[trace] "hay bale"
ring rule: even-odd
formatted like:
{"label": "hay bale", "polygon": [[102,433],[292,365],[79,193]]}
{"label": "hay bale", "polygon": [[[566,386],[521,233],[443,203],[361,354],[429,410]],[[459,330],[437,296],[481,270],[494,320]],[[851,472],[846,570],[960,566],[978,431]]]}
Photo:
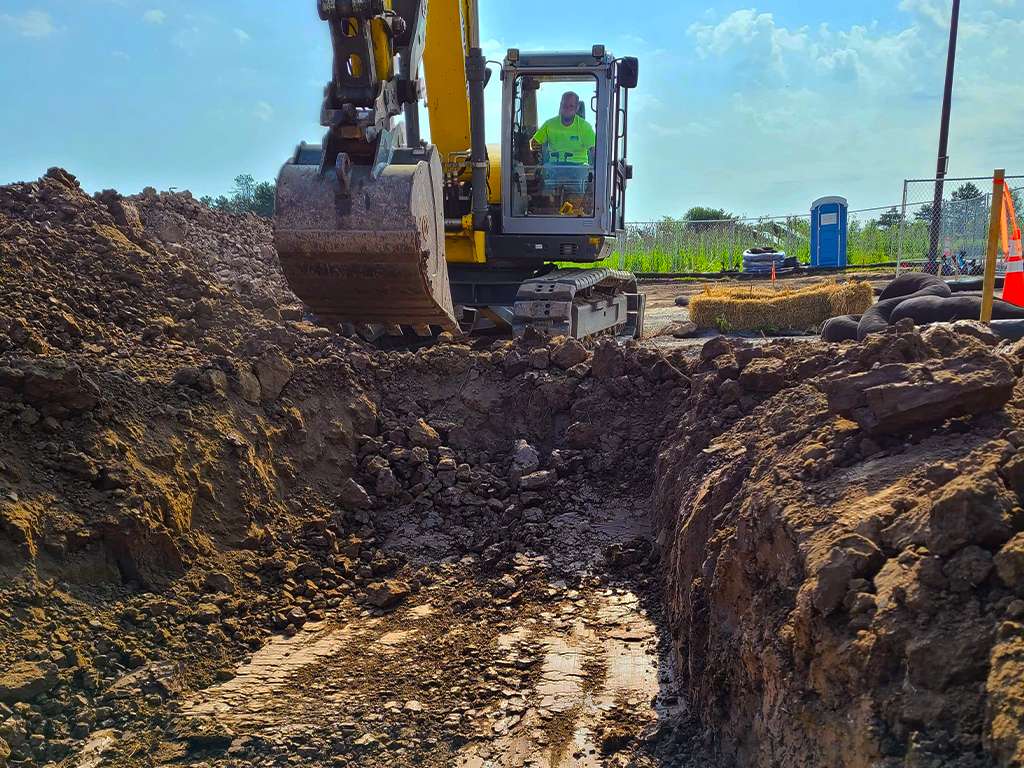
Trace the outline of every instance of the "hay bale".
{"label": "hay bale", "polygon": [[874,298],[873,288],[866,282],[855,281],[841,284],[833,282],[797,289],[780,289],[769,286],[712,286],[705,289],[704,293],[692,298],[690,305],[691,320],[700,328],[714,328],[725,331],[817,331],[826,320],[835,316],[861,314],[872,305]]}

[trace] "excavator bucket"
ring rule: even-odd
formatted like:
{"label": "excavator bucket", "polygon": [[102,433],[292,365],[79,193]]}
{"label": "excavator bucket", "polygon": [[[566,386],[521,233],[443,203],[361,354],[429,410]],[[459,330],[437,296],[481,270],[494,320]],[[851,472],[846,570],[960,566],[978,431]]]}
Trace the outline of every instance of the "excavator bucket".
{"label": "excavator bucket", "polygon": [[301,164],[301,152],[281,169],[277,186],[274,241],[284,274],[291,289],[322,322],[442,327],[451,330],[457,329],[445,258],[440,163],[432,150],[407,164],[389,163],[375,179],[369,166],[353,166],[347,179],[340,179],[333,168],[321,173],[318,164]]}

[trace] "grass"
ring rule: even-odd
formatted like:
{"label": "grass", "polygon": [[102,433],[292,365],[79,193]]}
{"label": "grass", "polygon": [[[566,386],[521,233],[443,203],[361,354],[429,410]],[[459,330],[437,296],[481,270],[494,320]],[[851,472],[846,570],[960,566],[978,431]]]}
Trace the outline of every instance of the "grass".
{"label": "grass", "polygon": [[[799,232],[787,232],[780,242],[769,242],[753,231],[741,241],[732,230],[683,236],[660,236],[656,233],[647,237],[636,238],[639,243],[627,242],[624,250],[615,250],[609,258],[593,265],[643,273],[711,273],[742,270],[743,251],[754,244],[781,248],[789,256],[795,256],[800,264],[810,264],[810,242]],[[889,230],[868,228],[861,230],[850,229],[847,266],[868,266],[894,261],[898,250],[898,232],[896,228]]]}

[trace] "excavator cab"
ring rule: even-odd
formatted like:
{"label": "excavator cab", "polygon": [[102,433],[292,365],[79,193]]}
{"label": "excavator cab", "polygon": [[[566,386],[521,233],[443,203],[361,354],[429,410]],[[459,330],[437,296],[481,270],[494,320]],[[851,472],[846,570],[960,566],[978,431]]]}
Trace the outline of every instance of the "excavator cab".
{"label": "excavator cab", "polygon": [[[617,235],[624,229],[625,188],[633,170],[625,162],[629,88],[635,85],[636,59],[617,60],[598,45],[588,52],[531,53],[510,49],[502,65],[502,183],[501,234],[512,239],[501,251],[512,251],[520,237],[525,236],[529,247],[518,249],[526,259],[542,255],[552,260],[579,262],[599,261],[607,257]],[[566,95],[575,95],[578,105],[576,114],[568,117],[562,108]]]}

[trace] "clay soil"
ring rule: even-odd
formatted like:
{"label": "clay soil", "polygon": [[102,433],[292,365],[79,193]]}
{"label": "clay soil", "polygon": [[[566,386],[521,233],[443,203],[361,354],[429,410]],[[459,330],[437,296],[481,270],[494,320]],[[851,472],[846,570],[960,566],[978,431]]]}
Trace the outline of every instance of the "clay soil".
{"label": "clay soil", "polygon": [[[186,194],[86,195],[69,173],[55,169],[36,182],[0,188],[0,765],[23,766],[820,766],[1012,766],[1024,762],[1024,393],[1019,384],[1024,354],[975,324],[893,329],[859,344],[827,345],[818,340],[654,337],[638,343],[449,338],[415,351],[379,351],[312,322],[281,279],[265,220],[214,213]],[[675,285],[650,291],[653,324],[686,318]]]}

